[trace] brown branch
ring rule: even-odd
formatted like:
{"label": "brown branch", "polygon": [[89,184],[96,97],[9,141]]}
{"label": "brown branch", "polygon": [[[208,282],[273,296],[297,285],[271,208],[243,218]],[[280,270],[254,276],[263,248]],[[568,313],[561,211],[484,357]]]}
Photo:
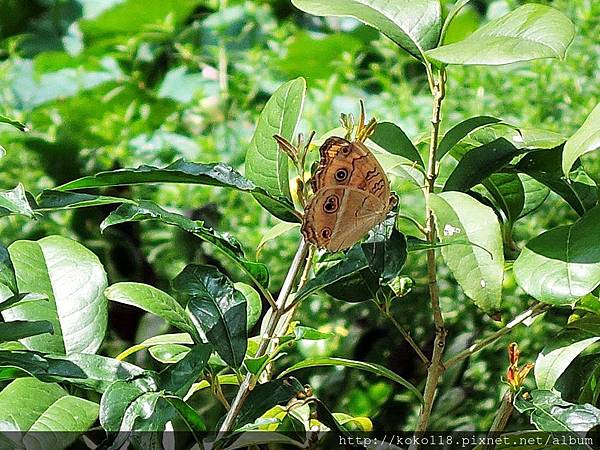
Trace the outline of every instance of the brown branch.
{"label": "brown branch", "polygon": [[471,356],[511,332],[514,327],[528,319],[543,313],[549,309],[549,306],[541,303],[537,303],[516,317],[504,327],[494,333],[448,359],[444,364],[446,368],[450,367]]}
{"label": "brown branch", "polygon": [[[291,293],[295,279],[298,274],[307,260],[308,244],[302,239],[284,281],[276,302],[277,309],[269,311],[270,315],[266,316],[263,320],[266,324],[265,331],[261,338],[259,346],[255,356],[258,358],[266,354],[270,342],[284,313],[288,299]],[[236,396],[220,428],[219,437],[232,429],[236,419],[242,407],[255,383],[255,378],[253,374],[247,373],[239,388]]]}
{"label": "brown branch", "polygon": [[[427,250],[428,281],[431,306],[435,330],[434,346],[423,396],[423,402],[415,430],[415,436],[419,436],[427,429],[439,380],[444,370],[442,358],[447,334],[444,324],[439,297],[439,289],[437,281],[436,250],[432,248]],[[426,225],[427,239],[430,244],[435,245],[437,234],[434,215],[430,203],[430,198],[434,191],[438,171],[437,150],[439,135],[439,128],[441,117],[441,108],[445,93],[445,75],[441,71],[437,80],[430,79],[433,97],[432,123],[431,138],[429,152],[425,194],[426,204]],[[414,445],[410,448],[419,448]]]}

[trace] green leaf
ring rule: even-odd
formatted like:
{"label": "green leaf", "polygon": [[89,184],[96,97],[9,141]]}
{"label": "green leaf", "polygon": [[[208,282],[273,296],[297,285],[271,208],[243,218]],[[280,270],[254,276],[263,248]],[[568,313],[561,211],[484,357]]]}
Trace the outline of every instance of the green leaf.
{"label": "green leaf", "polygon": [[423,60],[423,51],[435,47],[439,39],[441,24],[441,6],[438,0],[397,0],[392,2],[385,0],[330,0],[325,2],[320,0],[292,0],[293,4],[298,8],[310,14],[321,16],[332,16],[353,17],[383,33],[399,46],[418,59]]}
{"label": "green leaf", "polygon": [[315,405],[317,420],[328,427],[333,431],[342,435],[347,436],[348,434],[344,427],[340,425],[338,421],[327,407],[322,401],[318,399],[314,399],[313,402]]}
{"label": "green leaf", "polygon": [[264,368],[269,360],[269,355],[264,355],[258,358],[253,358],[247,357],[244,361],[244,365],[247,370],[254,375],[257,376],[261,373]]}
{"label": "green leaf", "polygon": [[19,294],[16,277],[15,270],[13,264],[11,260],[10,254],[4,245],[0,245],[0,283],[6,286],[15,295]]}
{"label": "green leaf", "polygon": [[551,149],[538,151],[527,154],[522,158],[516,166],[517,170],[530,176],[546,186],[559,195],[581,216],[596,205],[598,201],[598,196],[597,187],[593,180],[580,168],[571,173],[571,180],[565,180],[562,173],[561,163],[563,148],[561,147]]}
{"label": "green leaf", "polygon": [[262,300],[259,294],[253,287],[241,282],[235,282],[234,285],[235,289],[242,293],[246,299],[247,305],[247,326],[248,332],[258,321],[262,313]]}
{"label": "green leaf", "polygon": [[305,339],[308,340],[321,340],[328,339],[336,335],[332,332],[322,332],[310,327],[302,326],[297,326],[293,327],[294,338],[296,341]]}
{"label": "green leaf", "polygon": [[14,431],[9,436],[20,447],[29,449],[52,450],[61,450],[68,447],[77,438],[77,434],[87,431],[95,421],[98,415],[98,404],[70,395],[56,384],[43,383],[33,378],[25,378],[11,382],[0,394],[0,431]]}
{"label": "green leaf", "polygon": [[196,265],[188,265],[173,281],[173,289],[189,297],[187,309],[221,358],[231,367],[236,368],[240,367],[246,352],[247,344],[247,315],[246,311],[247,305],[245,297],[235,289],[233,283],[215,267]]}
{"label": "green leaf", "polygon": [[86,389],[91,389],[101,393],[112,383],[117,380],[126,380],[143,374],[144,370],[134,365],[111,358],[88,354],[72,354],[67,356],[45,355],[31,351],[18,351],[0,350],[0,381],[29,376],[33,376],[42,381],[51,382],[65,382]]}
{"label": "green leaf", "polygon": [[[382,225],[371,230],[369,238],[364,242],[359,244],[368,262],[370,271],[381,281],[387,283],[398,276],[407,258],[407,244],[405,236],[394,227],[394,218],[386,220]],[[391,228],[391,233],[386,229],[389,225]]]}
{"label": "green leaf", "polygon": [[[336,283],[340,283],[344,286],[350,287],[361,299],[357,301],[364,301],[369,299],[364,296],[361,291],[356,291],[357,287],[356,283],[362,284],[362,280],[357,280],[356,275],[359,275],[363,270],[368,269],[369,265],[363,251],[358,247],[353,247],[345,256],[343,260],[317,273],[314,278],[310,279],[295,295],[295,301],[300,301],[318,291]],[[346,300],[351,301],[354,297],[347,297]],[[351,285],[348,281],[352,281]]]}
{"label": "green leaf", "polygon": [[101,398],[100,405],[99,419],[102,426],[107,432],[118,432],[125,413],[130,404],[143,394],[147,392],[156,390],[157,387],[151,380],[144,378],[127,381],[116,381],[108,386]]}
{"label": "green leaf", "polygon": [[241,175],[230,166],[221,163],[213,164],[194,163],[181,159],[163,168],[146,165],[142,165],[137,168],[128,168],[102,172],[93,175],[80,178],[55,188],[60,191],[142,184],[169,183],[181,183],[198,184],[230,188],[245,192],[251,193],[270,202],[277,207],[280,215],[284,215],[288,221],[298,221],[293,204],[285,198],[271,196],[263,189],[258,187],[252,182]]}
{"label": "green leaf", "polygon": [[173,364],[178,362],[182,360],[189,351],[189,347],[184,345],[176,344],[159,344],[153,346],[149,348],[149,352],[152,357],[156,360],[162,363],[167,364]]}
{"label": "green leaf", "polygon": [[221,233],[210,228],[204,227],[201,222],[194,221],[182,215],[164,210],[153,202],[143,200],[138,205],[126,204],[122,205],[115,210],[101,223],[101,230],[113,225],[132,221],[157,220],[178,227],[190,233],[211,244],[229,258],[241,269],[248,274],[255,283],[268,287],[269,274],[265,264],[253,262],[246,259],[240,243],[229,233]]}
{"label": "green leaf", "polygon": [[0,123],[5,123],[10,125],[18,129],[19,131],[26,132],[30,131],[29,127],[17,120],[8,117],[3,115],[0,115]]}
{"label": "green leaf", "polygon": [[34,378],[22,378],[13,381],[4,388],[0,393],[0,431],[19,431],[24,432],[28,431],[40,415],[50,406],[55,402],[66,395],[68,393],[56,383],[44,383]]}
{"label": "green leaf", "polygon": [[37,211],[44,210],[51,210],[72,209],[95,206],[99,206],[118,203],[134,203],[133,201],[125,198],[106,196],[55,190],[44,190],[37,198]]}
{"label": "green leaf", "polygon": [[514,263],[513,269],[518,284],[530,295],[540,301],[556,305],[572,305],[580,298],[591,292],[594,288],[600,284],[600,249],[597,244],[597,237],[600,233],[600,206],[591,210],[572,225],[561,226],[548,231],[530,240]]}
{"label": "green leaf", "polygon": [[155,449],[163,448],[163,433],[167,423],[173,420],[177,415],[181,416],[196,438],[201,438],[200,432],[204,432],[206,428],[200,416],[190,407],[177,397],[156,392],[146,392],[139,396],[126,408],[119,426],[119,433],[110,448],[115,450],[122,448],[128,438],[134,448]]}
{"label": "green leaf", "polygon": [[246,401],[243,405],[236,419],[235,424],[236,429],[253,422],[259,417],[274,406],[280,404],[285,404],[299,393],[304,391],[304,387],[293,377],[281,378],[261,384],[256,385],[254,389],[250,392]]}
{"label": "green leaf", "polygon": [[443,244],[468,241],[474,245],[449,245],[442,247],[441,252],[449,268],[467,296],[480,308],[490,315],[497,312],[500,307],[504,265],[504,258],[500,228],[497,217],[491,208],[485,206],[466,194],[457,192],[446,192],[441,194],[431,196],[431,206],[435,215],[439,238]]}
{"label": "green leaf", "polygon": [[569,331],[560,335],[546,346],[539,354],[535,363],[535,377],[538,389],[549,390],[553,389],[556,382],[575,358],[589,346],[600,339],[600,336],[590,336],[589,334],[578,331]]}
{"label": "green leaf", "polygon": [[[32,426],[27,434],[23,438],[23,444],[27,449],[52,450],[57,450],[66,448],[76,437],[70,433],[82,433],[88,430],[94,423],[98,416],[98,404],[75,396],[68,395],[61,398],[51,405],[36,421]],[[69,432],[65,440],[65,432]]]}
{"label": "green leaf", "polygon": [[422,396],[418,389],[405,379],[383,366],[378,364],[333,357],[320,357],[314,358],[306,359],[289,367],[278,376],[281,378],[297,370],[310,367],[322,367],[326,366],[347,367],[354,368],[372,373],[389,379],[401,385],[409,390],[422,402],[423,400]]}
{"label": "green leaf", "polygon": [[301,227],[299,223],[280,222],[265,232],[260,242],[257,247],[256,252],[257,260],[263,248],[266,244],[268,242],[295,228]]}
{"label": "green leaf", "polygon": [[102,265],[95,254],[77,242],[60,236],[49,236],[37,241],[17,241],[8,248],[16,272],[19,291],[40,293],[48,296],[49,302],[26,302],[1,312],[6,321],[23,320],[45,320],[50,321],[54,329],[54,335],[35,336],[22,341],[29,349],[59,353],[95,353],[103,341],[107,325],[107,301],[103,294],[107,281],[106,274]]}
{"label": "green leaf", "polygon": [[19,183],[13,190],[0,190],[0,217],[11,215],[23,215],[30,218],[33,218],[35,214],[27,198],[25,190],[22,184]]}
{"label": "green leaf", "polygon": [[47,333],[53,334],[53,329],[52,324],[48,321],[43,320],[41,321],[25,321],[15,320],[17,321],[5,322],[0,322],[0,342],[3,342],[15,340]]}
{"label": "green leaf", "polygon": [[[301,77],[286,83],[279,87],[267,102],[259,117],[255,132],[246,154],[245,171],[247,178],[273,196],[291,199],[289,183],[288,162],[288,156],[280,150],[278,145],[273,136],[277,134],[290,141],[294,136],[297,125],[301,117],[306,88],[306,81]],[[260,203],[269,211],[278,216],[278,207],[270,202],[264,202],[264,198],[257,197]]]}
{"label": "green leaf", "polygon": [[347,302],[360,302],[373,299],[381,288],[388,289],[386,284],[399,274],[406,260],[407,254],[407,245],[405,237],[394,228],[386,239],[388,220],[370,232],[370,236],[366,242],[357,244],[346,253],[330,256],[321,264],[315,276],[307,282],[305,286],[296,293],[295,300],[299,302],[321,289],[334,297]]}
{"label": "green leaf", "polygon": [[186,425],[194,435],[197,442],[201,442],[204,434],[196,434],[206,432],[207,428],[204,422],[198,413],[184,401],[177,397],[168,395],[164,397],[176,410],[184,421]]}
{"label": "green leaf", "polygon": [[550,192],[548,188],[534,179],[525,174],[505,173],[501,172],[493,174],[486,179],[482,183],[499,209],[503,212],[505,218],[509,223],[514,224],[518,219],[527,215],[537,209],[545,200]]}
{"label": "green leaf", "polygon": [[582,126],[567,140],[562,157],[562,170],[566,177],[569,177],[570,172],[576,160],[583,155],[600,148],[600,104],[598,104],[590,114]]}
{"label": "green leaf", "polygon": [[382,122],[377,124],[374,133],[370,136],[370,140],[386,151],[392,154],[404,157],[411,162],[418,164],[422,168],[426,167],[421,156],[415,146],[401,128],[392,122]]}
{"label": "green leaf", "polygon": [[[567,326],[570,329],[574,328],[575,329],[581,330],[600,336],[600,316],[594,314],[590,314],[569,322]],[[579,303],[577,306],[579,307]]]}
{"label": "green leaf", "polygon": [[[177,413],[176,409],[167,401],[161,393],[153,392],[147,392],[136,398],[126,409],[121,423],[119,427],[120,432],[110,448],[116,450],[122,448],[123,444],[129,439],[135,448],[154,449],[162,448],[162,433],[165,429],[166,423],[172,420],[176,417]],[[127,433],[127,431],[135,431],[135,433]]]}
{"label": "green leaf", "polygon": [[547,390],[535,390],[530,393],[532,398],[531,400],[526,400],[519,396],[515,401],[515,406],[520,413],[530,413],[532,425],[533,423],[538,430],[544,431],[565,432],[587,432],[592,428],[600,424],[600,410],[589,404],[576,405],[563,401],[559,395],[555,392]]}
{"label": "green leaf", "polygon": [[196,344],[185,356],[185,357],[175,364],[169,367],[159,375],[159,387],[168,393],[171,393],[177,396],[182,396],[186,394],[192,385],[198,378],[203,371],[207,364],[212,351],[212,346],[208,344]]}
{"label": "green leaf", "polygon": [[31,302],[36,302],[41,300],[48,301],[48,296],[44,294],[30,293],[23,293],[9,297],[4,301],[0,303],[0,312],[13,307]]}
{"label": "green leaf", "polygon": [[109,300],[124,304],[135,306],[145,311],[160,317],[176,328],[186,332],[193,336],[196,341],[200,341],[200,336],[196,328],[184,309],[174,298],[162,291],[152,286],[141,283],[129,282],[121,282],[110,286],[105,291],[105,295]]}
{"label": "green leaf", "polygon": [[163,168],[159,168],[147,165],[142,165],[137,168],[127,168],[101,172],[94,175],[80,178],[64,184],[55,189],[64,191],[93,188],[156,183],[181,183],[200,184],[221,187],[227,187],[242,191],[253,191],[255,187],[254,183],[245,178],[231,167],[222,163],[214,164],[195,163],[180,159]]}
{"label": "green leaf", "polygon": [[465,120],[452,127],[451,129],[447,131],[439,143],[436,154],[437,159],[440,160],[457,144],[473,131],[491,124],[500,122],[500,119],[489,116],[477,116]]}
{"label": "green leaf", "polygon": [[500,138],[489,143],[473,149],[467,152],[460,160],[458,164],[447,179],[443,189],[445,191],[458,191],[465,192],[482,181],[487,177],[507,164],[516,156],[519,150],[504,138]]}
{"label": "green leaf", "polygon": [[539,4],[526,4],[511,12],[486,24],[462,41],[433,49],[426,52],[427,59],[438,63],[468,65],[498,65],[543,58],[556,58],[563,59],[575,33],[574,25],[564,14],[553,8]]}
{"label": "green leaf", "polygon": [[444,21],[441,33],[439,43],[443,43],[445,39],[446,33],[453,20],[461,11],[471,0],[457,0],[453,5],[449,11]]}
{"label": "green leaf", "polygon": [[194,343],[191,337],[188,333],[174,333],[170,334],[164,334],[151,337],[138,344],[132,346],[120,353],[115,359],[123,360],[135,352],[156,346],[172,344],[183,344],[190,345]]}

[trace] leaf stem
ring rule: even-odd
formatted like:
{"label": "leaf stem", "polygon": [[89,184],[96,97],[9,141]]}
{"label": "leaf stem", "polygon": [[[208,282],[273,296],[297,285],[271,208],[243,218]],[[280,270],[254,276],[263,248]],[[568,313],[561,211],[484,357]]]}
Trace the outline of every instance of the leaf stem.
{"label": "leaf stem", "polygon": [[[270,311],[270,314],[265,315],[261,329],[266,330],[261,338],[255,357],[258,358],[265,354],[283,315],[296,278],[302,269],[303,265],[307,262],[307,257],[309,245],[302,239],[291,264],[283,284],[276,302],[276,309]],[[241,409],[256,381],[253,374],[247,373],[239,388],[239,389],[221,426],[218,439],[225,433],[232,430],[236,419]]]}
{"label": "leaf stem", "polygon": [[474,344],[468,348],[460,352],[447,360],[444,364],[446,368],[448,368],[460,362],[486,347],[511,332],[514,327],[528,319],[536,316],[548,310],[549,306],[541,303],[537,303],[516,317],[504,327],[487,337]]}
{"label": "leaf stem", "polygon": [[380,304],[376,303],[377,306],[384,315],[391,321],[394,326],[400,333],[413,349],[426,366],[429,367],[430,363],[429,359],[425,355],[418,345],[413,339],[411,335],[404,329],[387,308]]}
{"label": "leaf stem", "polygon": [[[429,248],[427,252],[428,282],[431,306],[435,330],[434,346],[423,395],[424,399],[415,430],[415,437],[426,431],[432,409],[439,380],[444,370],[444,365],[442,360],[447,333],[440,305],[439,294],[439,287],[437,281],[436,248]],[[433,77],[428,63],[425,64],[428,69],[428,77],[432,91],[433,99],[431,136],[426,177],[425,199],[426,203],[426,224],[425,228],[428,242],[432,245],[436,244],[437,234],[434,215],[430,203],[431,196],[434,192],[436,179],[438,173],[437,150],[439,135],[439,127],[441,119],[441,108],[445,93],[445,72],[441,70],[437,79]],[[416,444],[409,448],[419,448]]]}
{"label": "leaf stem", "polygon": [[410,216],[399,213],[398,212],[397,217],[397,218],[406,220],[412,223],[422,234],[426,236],[427,233],[425,229],[417,220]]}

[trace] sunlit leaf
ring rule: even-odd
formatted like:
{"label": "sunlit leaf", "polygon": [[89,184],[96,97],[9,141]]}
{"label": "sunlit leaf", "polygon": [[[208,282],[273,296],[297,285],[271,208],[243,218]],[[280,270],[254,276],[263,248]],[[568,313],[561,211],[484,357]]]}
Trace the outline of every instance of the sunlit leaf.
{"label": "sunlit leaf", "polygon": [[438,0],[399,0],[392,2],[385,0],[330,0],[325,2],[318,0],[292,0],[293,5],[308,13],[319,16],[346,16],[353,17],[380,31],[412,55],[419,59],[423,59],[422,52],[434,47],[438,42],[441,26],[441,6]]}
{"label": "sunlit leaf", "polygon": [[566,305],[573,304],[580,298],[591,292],[594,288],[600,284],[600,249],[596,243],[597,237],[600,232],[600,206],[591,210],[572,225],[560,226],[543,233],[529,241],[515,262],[513,268],[518,284],[531,296],[542,302],[558,305]]}
{"label": "sunlit leaf", "polygon": [[576,357],[588,347],[592,344],[600,339],[600,336],[591,336],[580,331],[570,331],[560,335],[548,344],[539,354],[535,363],[535,377],[538,389],[544,389],[549,390],[553,389],[555,384],[558,379]]}
{"label": "sunlit leaf", "polygon": [[564,14],[553,8],[539,4],[526,4],[511,12],[486,24],[462,41],[432,49],[426,52],[426,56],[429,60],[446,64],[477,65],[499,65],[542,58],[564,58],[566,51],[574,37],[575,30],[573,24]]}
{"label": "sunlit leaf", "polygon": [[[302,113],[306,86],[306,81],[302,78],[297,78],[279,87],[266,104],[259,117],[255,132],[246,154],[245,167],[246,177],[274,197],[280,197],[291,199],[288,169],[288,156],[280,150],[278,145],[273,136],[277,134],[291,142]],[[259,195],[256,199],[269,211],[283,220],[294,221],[287,217],[281,215],[280,207],[267,198]]]}
{"label": "sunlit leaf", "polygon": [[105,290],[105,295],[109,300],[129,305],[135,306],[143,310],[156,315],[175,327],[190,334],[198,340],[200,337],[192,321],[187,314],[182,306],[168,294],[152,286],[141,283],[129,282],[120,282],[112,285]]}
{"label": "sunlit leaf", "polygon": [[0,394],[0,424],[1,431],[12,431],[9,436],[16,441],[17,445],[34,450],[61,450],[67,447],[76,439],[78,434],[86,431],[95,421],[98,416],[98,405],[90,401],[71,395],[55,384],[47,384],[32,378],[26,378],[13,381]]}
{"label": "sunlit leaf", "polygon": [[30,203],[27,198],[25,190],[22,184],[19,183],[14,189],[8,190],[0,190],[0,217],[16,214],[23,215],[30,218],[34,218],[34,212]]}
{"label": "sunlit leaf", "polygon": [[448,245],[441,248],[441,252],[449,268],[467,296],[473,300],[475,304],[489,314],[497,312],[500,307],[503,276],[504,270],[504,256],[500,228],[497,217],[492,209],[480,203],[468,195],[460,192],[445,192],[438,195],[431,195],[431,206],[435,215],[439,238],[442,243],[451,244],[456,241],[467,241],[477,245]]}
{"label": "sunlit leaf", "polygon": [[22,303],[1,312],[6,321],[21,320],[45,320],[50,321],[54,329],[54,334],[27,338],[22,341],[29,349],[59,353],[95,353],[103,341],[107,325],[107,302],[103,292],[107,284],[106,273],[97,256],[77,242],[60,236],[49,236],[37,241],[17,241],[10,246],[9,250],[15,269],[20,292],[33,292],[46,295],[49,301]]}
{"label": "sunlit leaf", "polygon": [[126,380],[142,375],[144,370],[134,365],[111,358],[88,354],[72,354],[67,356],[51,355],[44,355],[40,353],[31,351],[18,351],[0,350],[0,380],[8,380],[25,376],[33,376],[44,382],[63,382],[87,389],[92,389],[98,392],[102,392],[112,383],[117,380]]}
{"label": "sunlit leaf", "polygon": [[598,104],[590,114],[582,126],[566,142],[562,157],[562,165],[563,173],[568,177],[573,166],[576,160],[585,154],[592,152],[600,147],[600,104]]}
{"label": "sunlit leaf", "polygon": [[[572,432],[587,432],[592,428],[600,424],[600,410],[589,404],[577,405],[564,401],[555,391],[543,390],[535,390],[530,393],[532,400],[526,400],[520,395],[515,401],[515,406],[519,412],[530,414],[532,424],[534,424],[538,430],[545,431],[565,432],[570,434]],[[578,438],[578,434],[573,433],[571,437]]]}

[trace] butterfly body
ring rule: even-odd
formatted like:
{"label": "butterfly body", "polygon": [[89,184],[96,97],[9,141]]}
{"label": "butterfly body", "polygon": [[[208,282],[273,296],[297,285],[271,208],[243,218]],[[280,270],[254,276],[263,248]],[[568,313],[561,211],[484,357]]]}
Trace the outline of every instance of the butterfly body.
{"label": "butterfly body", "polygon": [[351,142],[339,137],[329,137],[320,148],[321,161],[312,180],[313,197],[306,207],[302,229],[305,239],[320,248],[333,252],[348,248],[358,241],[373,227],[383,221],[396,202],[396,197],[391,193],[388,179],[376,158],[362,142],[358,141]]}

